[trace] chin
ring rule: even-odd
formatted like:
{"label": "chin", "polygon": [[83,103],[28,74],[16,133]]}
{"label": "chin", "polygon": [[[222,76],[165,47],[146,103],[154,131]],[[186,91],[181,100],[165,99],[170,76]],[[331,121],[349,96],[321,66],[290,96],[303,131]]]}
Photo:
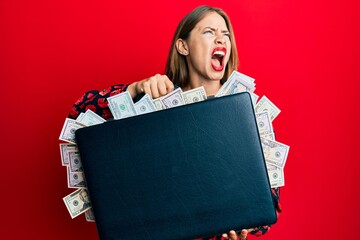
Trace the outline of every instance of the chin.
{"label": "chin", "polygon": [[224,69],[223,71],[219,72],[221,71],[214,71],[209,75],[210,77],[210,79],[215,80],[221,80],[223,78],[225,71]]}

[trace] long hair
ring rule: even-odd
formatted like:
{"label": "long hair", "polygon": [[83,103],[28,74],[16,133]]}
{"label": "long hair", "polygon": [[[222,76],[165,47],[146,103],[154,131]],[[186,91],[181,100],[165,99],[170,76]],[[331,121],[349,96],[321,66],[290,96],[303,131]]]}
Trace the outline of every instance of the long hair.
{"label": "long hair", "polygon": [[223,10],[219,8],[215,8],[207,6],[201,6],[196,8],[185,16],[180,22],[173,37],[168,57],[166,66],[165,73],[172,82],[180,87],[188,86],[189,82],[189,72],[186,57],[180,54],[177,50],[176,45],[176,41],[180,38],[184,40],[188,39],[190,33],[194,28],[198,22],[202,20],[208,13],[215,12],[219,14],[224,19],[230,34],[231,47],[231,51],[229,60],[226,66],[224,75],[221,81],[222,85],[229,77],[233,70],[237,70],[238,64],[238,56],[234,34],[232,26],[230,20],[228,16]]}

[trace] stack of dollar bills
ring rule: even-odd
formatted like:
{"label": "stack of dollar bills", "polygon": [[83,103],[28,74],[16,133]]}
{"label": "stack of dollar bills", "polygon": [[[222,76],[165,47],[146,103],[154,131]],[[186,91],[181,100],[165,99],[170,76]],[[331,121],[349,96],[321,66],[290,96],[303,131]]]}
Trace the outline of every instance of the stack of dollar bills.
{"label": "stack of dollar bills", "polygon": [[[255,89],[255,79],[236,71],[235,70],[214,97],[220,97],[243,92],[247,92],[251,95],[267,169],[271,188],[281,187],[285,185],[284,172],[284,168],[289,150],[289,146],[275,140],[275,135],[272,122],[279,114],[280,110],[264,95],[258,102],[259,96],[254,93]],[[59,139],[66,143],[60,143],[61,162],[63,166],[66,166],[68,187],[77,189],[63,199],[72,219],[84,213],[87,221],[92,222],[96,221],[92,210],[80,157],[75,138],[75,133],[76,129],[103,123],[107,121],[89,109],[85,113],[81,113],[76,120],[66,117]],[[107,98],[109,108],[115,120],[175,107],[200,101],[206,100],[207,96],[204,87],[199,87],[183,92],[180,87],[168,94],[157,99],[153,99],[146,93],[138,102],[134,103],[128,91]]]}

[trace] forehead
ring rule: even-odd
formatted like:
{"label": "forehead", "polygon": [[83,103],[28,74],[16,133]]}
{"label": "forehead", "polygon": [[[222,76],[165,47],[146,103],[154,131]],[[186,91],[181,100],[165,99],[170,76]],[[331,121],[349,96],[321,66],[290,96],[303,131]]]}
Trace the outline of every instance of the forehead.
{"label": "forehead", "polygon": [[218,14],[219,13],[213,12],[209,12],[211,13],[206,14],[196,25],[194,29],[201,30],[204,28],[209,27],[221,30],[228,30],[226,23],[223,17]]}

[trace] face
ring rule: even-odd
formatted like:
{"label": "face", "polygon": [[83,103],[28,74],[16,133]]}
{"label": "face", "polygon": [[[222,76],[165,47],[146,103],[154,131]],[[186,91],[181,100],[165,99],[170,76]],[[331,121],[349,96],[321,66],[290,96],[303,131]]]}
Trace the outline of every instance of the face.
{"label": "face", "polygon": [[80,193],[82,200],[86,203],[90,201],[90,200],[86,191],[81,191]]}
{"label": "face", "polygon": [[202,20],[198,22],[194,29],[191,32],[189,38],[185,41],[189,51],[188,52],[187,58],[189,69],[190,80],[199,80],[220,81],[224,74],[226,65],[230,57],[231,49],[230,34],[225,21],[220,15],[214,12],[210,12]]}

